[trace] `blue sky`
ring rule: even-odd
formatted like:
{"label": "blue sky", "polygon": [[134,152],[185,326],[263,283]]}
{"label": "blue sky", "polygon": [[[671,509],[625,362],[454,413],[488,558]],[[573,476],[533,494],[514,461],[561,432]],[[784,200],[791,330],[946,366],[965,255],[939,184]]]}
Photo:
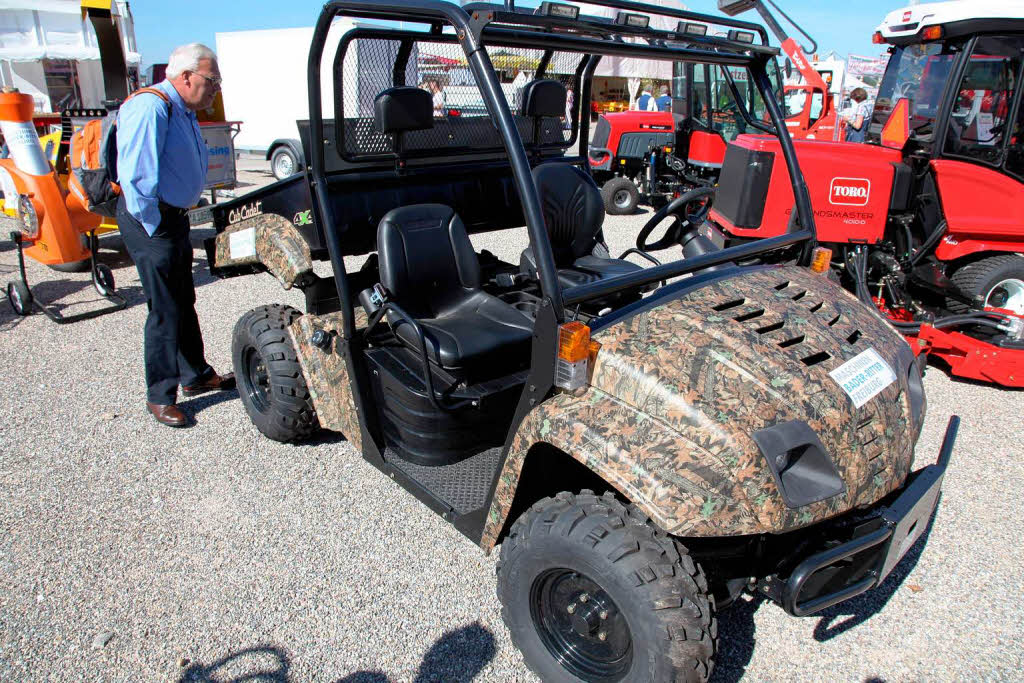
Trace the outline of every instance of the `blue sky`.
{"label": "blue sky", "polygon": [[[215,49],[215,32],[278,28],[290,28],[314,25],[324,0],[252,0],[242,3],[207,0],[132,0],[131,5],[134,18],[137,43],[145,65],[166,61],[168,55],[175,46],[190,42],[203,42]],[[833,49],[842,55],[851,53],[872,56],[881,53],[870,41],[872,32],[887,12],[908,4],[910,0],[856,0],[852,2],[836,2],[832,0],[776,0],[778,4],[817,40],[821,53]],[[717,14],[717,0],[688,0],[686,4],[695,11]],[[756,12],[750,11],[738,17],[752,22],[760,19]]]}

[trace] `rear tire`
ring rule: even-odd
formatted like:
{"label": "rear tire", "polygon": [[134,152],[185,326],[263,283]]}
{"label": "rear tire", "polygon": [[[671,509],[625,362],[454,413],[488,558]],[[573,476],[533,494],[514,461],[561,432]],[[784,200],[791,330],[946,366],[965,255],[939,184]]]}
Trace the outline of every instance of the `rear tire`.
{"label": "rear tire", "polygon": [[617,176],[607,181],[602,187],[601,192],[607,215],[629,215],[636,211],[639,201],[639,191],[634,183],[628,178]]}
{"label": "rear tire", "polygon": [[704,572],[689,556],[685,548],[657,528],[633,506],[627,508],[608,492],[601,497],[585,490],[578,495],[564,492],[538,502],[516,521],[502,544],[497,570],[497,592],[505,622],[528,667],[544,680],[685,681],[704,682],[712,672],[717,640],[717,625]]}
{"label": "rear tire", "polygon": [[232,357],[240,398],[251,420],[260,432],[271,439],[282,442],[292,442],[306,439],[319,429],[319,422],[287,328],[302,314],[292,307],[274,304],[257,308],[245,314],[234,327],[232,346]]}
{"label": "rear tire", "polygon": [[955,313],[964,313],[973,309],[979,310],[987,306],[1012,310],[1024,316],[1024,256],[1016,254],[1002,254],[984,258],[967,264],[957,269],[951,277],[952,283],[973,300],[971,305],[952,299],[947,299],[947,308]]}
{"label": "rear tire", "polygon": [[298,160],[296,156],[287,145],[281,145],[275,149],[271,156],[271,167],[272,173],[276,180],[282,180],[298,172]]}

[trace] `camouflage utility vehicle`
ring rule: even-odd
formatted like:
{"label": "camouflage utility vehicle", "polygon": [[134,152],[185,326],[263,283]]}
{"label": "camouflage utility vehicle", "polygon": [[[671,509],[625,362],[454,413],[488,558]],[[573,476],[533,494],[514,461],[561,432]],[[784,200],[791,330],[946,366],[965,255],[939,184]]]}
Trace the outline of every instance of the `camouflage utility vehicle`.
{"label": "camouflage utility vehicle", "polygon": [[[705,680],[711,673],[716,652],[716,613],[745,590],[761,594],[796,616],[813,613],[879,585],[929,523],[953,445],[955,419],[936,463],[911,467],[926,408],[920,371],[906,342],[868,307],[807,266],[814,237],[812,212],[768,72],[776,56],[758,25],[618,0],[597,0],[604,16],[581,15],[577,6],[544,2],[535,12],[504,4],[454,4],[440,0],[335,0],[326,5],[315,30],[308,68],[310,121],[300,123],[309,166],[301,173],[214,209],[217,234],[206,243],[214,274],[225,277],[263,271],[306,294],[306,313],[273,303],[252,310],[236,326],[232,353],[242,399],[255,425],[272,440],[300,440],[320,428],[342,432],[360,454],[488,552],[501,544],[496,580],[504,618],[528,666],[546,680],[629,681]],[[591,76],[602,58],[681,60],[746,68],[781,140],[800,219],[782,236],[720,250],[698,230],[683,201],[672,202],[667,236],[651,243],[667,260],[636,250],[613,259],[604,243],[602,200],[586,166]],[[474,248],[469,235],[493,232],[522,241],[505,259]],[[742,265],[760,254],[777,249],[802,250],[801,266]],[[710,37],[687,26],[713,23],[733,37]],[[671,32],[648,25],[653,13],[674,23]]]}

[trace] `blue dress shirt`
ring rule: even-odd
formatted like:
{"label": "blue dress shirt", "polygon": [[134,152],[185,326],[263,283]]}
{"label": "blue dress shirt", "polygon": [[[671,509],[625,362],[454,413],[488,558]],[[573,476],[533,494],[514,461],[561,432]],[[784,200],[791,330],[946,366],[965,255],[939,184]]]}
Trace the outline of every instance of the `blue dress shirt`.
{"label": "blue dress shirt", "polygon": [[152,87],[163,90],[170,98],[170,106],[156,95],[144,93],[131,98],[119,109],[117,131],[118,163],[118,179],[129,213],[141,223],[149,235],[153,235],[160,222],[159,202],[182,208],[192,207],[199,200],[207,175],[208,153],[195,114],[186,108],[181,97],[169,81],[164,80]]}

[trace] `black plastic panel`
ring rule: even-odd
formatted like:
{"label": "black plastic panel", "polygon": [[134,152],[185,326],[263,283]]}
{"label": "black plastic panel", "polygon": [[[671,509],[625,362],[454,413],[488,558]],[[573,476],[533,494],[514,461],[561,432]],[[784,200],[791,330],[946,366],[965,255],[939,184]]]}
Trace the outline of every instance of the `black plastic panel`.
{"label": "black plastic panel", "polygon": [[736,227],[747,228],[755,228],[760,227],[769,188],[774,159],[774,153],[750,150],[730,143],[727,150],[720,177],[720,181],[715,200],[715,209]]}
{"label": "black plastic panel", "polygon": [[785,503],[790,508],[796,508],[841,494],[846,488],[832,459],[815,432],[803,421],[791,421],[757,431],[752,436],[764,456],[775,479]]}
{"label": "black plastic panel", "polygon": [[671,132],[644,132],[642,133],[626,133],[620,136],[619,147],[615,152],[618,157],[640,158],[646,156],[652,146],[675,145],[675,134]]}
{"label": "black plastic panel", "polygon": [[448,393],[446,388],[456,386],[459,380],[440,371],[432,373],[436,391],[450,394],[442,403],[449,409],[438,410],[428,398],[421,374],[419,361],[403,348],[378,348],[367,351],[374,397],[386,446],[395,451],[404,461],[430,467],[451,465],[489,448],[499,447],[505,439],[526,375],[473,384]]}

